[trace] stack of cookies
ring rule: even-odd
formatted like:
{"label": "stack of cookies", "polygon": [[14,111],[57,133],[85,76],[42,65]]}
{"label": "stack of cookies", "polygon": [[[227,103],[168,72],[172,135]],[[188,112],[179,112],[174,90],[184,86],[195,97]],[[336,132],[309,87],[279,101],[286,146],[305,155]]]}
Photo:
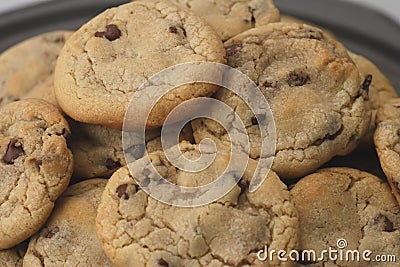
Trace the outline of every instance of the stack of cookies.
{"label": "stack of cookies", "polygon": [[[322,251],[331,248],[372,252],[371,259],[378,255],[393,255],[400,259],[400,101],[390,82],[369,59],[349,51],[329,32],[288,17],[282,19],[272,0],[139,0],[104,11],[75,32],[63,31],[45,33],[16,45],[0,55],[0,262],[0,266],[152,266],[156,267],[197,266],[397,266],[395,262],[353,261],[320,257]],[[201,172],[195,173],[180,169],[170,162],[161,141],[161,128],[168,116],[177,106],[190,100],[211,97],[233,108],[245,127],[250,141],[247,168],[238,178],[236,173],[229,173],[238,183],[225,195],[206,205],[195,207],[176,207],[155,199],[137,182],[136,175],[144,176],[148,185],[159,174],[171,183],[186,187],[205,186],[223,173],[230,161],[230,136],[220,124],[208,118],[197,118],[184,127],[180,135],[178,149],[186,159],[196,161],[204,151],[200,143],[206,139],[214,141],[215,161]],[[145,145],[140,143],[129,146],[129,162],[122,140],[125,115],[133,96],[150,77],[169,67],[189,62],[225,64],[247,75],[267,99],[274,118],[276,133],[276,145],[273,164],[265,180],[255,192],[249,191],[252,176],[261,156],[261,114],[253,114],[243,99],[228,89],[205,83],[193,83],[174,89],[159,100],[147,118]],[[317,258],[293,258],[294,252],[315,250]],[[286,251],[286,260],[276,257],[279,251]],[[377,165],[375,175],[364,171]],[[145,167],[145,158],[150,160],[154,168]],[[182,121],[189,115],[180,113]]]}

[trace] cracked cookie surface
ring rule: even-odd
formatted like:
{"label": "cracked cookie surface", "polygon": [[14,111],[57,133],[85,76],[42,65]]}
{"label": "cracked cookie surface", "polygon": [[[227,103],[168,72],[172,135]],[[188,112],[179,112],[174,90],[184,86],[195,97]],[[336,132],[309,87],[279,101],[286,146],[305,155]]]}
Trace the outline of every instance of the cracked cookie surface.
{"label": "cracked cookie surface", "polygon": [[67,187],[72,174],[73,164],[73,156],[67,146],[66,140],[70,132],[68,124],[56,107],[42,100],[34,99],[29,99],[11,103],[0,108],[1,115],[0,120],[0,176],[2,187],[0,191],[0,249],[9,248],[21,242],[36,232],[45,222],[53,208],[55,201]]}
{"label": "cracked cookie surface", "polygon": [[4,250],[0,250],[0,266],[9,267],[22,267],[22,260],[24,255],[26,251],[26,248],[21,248],[18,246],[8,249]]}
{"label": "cracked cookie surface", "polygon": [[[196,61],[204,61],[220,63],[226,63],[226,55],[222,42],[215,32],[197,16],[186,10],[168,1],[154,0],[136,1],[106,11],[94,18],[73,34],[64,47],[57,63],[55,74],[55,88],[57,100],[65,112],[75,120],[92,124],[100,124],[118,129],[122,128],[125,112],[131,99],[140,86],[152,76],[160,71],[177,64]],[[161,126],[169,112],[183,101],[202,96],[208,96],[217,90],[215,86],[207,84],[192,84],[177,88],[168,94],[157,103],[147,122],[149,129]]]}
{"label": "cracked cookie surface", "polygon": [[[244,176],[239,186],[235,186],[227,195],[216,201],[204,206],[193,208],[179,208],[162,203],[150,197],[138,187],[127,168],[121,168],[111,177],[103,194],[97,217],[97,231],[105,252],[116,266],[172,266],[176,267],[195,266],[294,266],[292,262],[261,262],[257,260],[257,252],[268,245],[270,249],[290,250],[296,248],[298,226],[297,215],[289,196],[287,188],[272,171],[257,192],[251,194],[247,190],[247,180]],[[162,152],[150,153],[151,159],[157,170],[168,180],[180,185],[191,186],[208,183],[213,175],[224,171],[227,161],[224,157],[218,159],[207,169],[201,173],[187,173],[176,169],[167,162]],[[196,159],[199,155],[198,146],[181,143],[181,150],[184,156],[190,159]],[[136,168],[137,160],[131,168]]]}
{"label": "cracked cookie surface", "polygon": [[[247,31],[225,42],[228,58],[228,64],[242,72],[255,82],[269,103],[274,118],[277,136],[275,158],[272,169],[282,178],[288,179],[301,177],[317,169],[336,155],[346,155],[353,150],[367,131],[370,121],[370,113],[366,90],[361,87],[359,72],[342,45],[328,36],[321,29],[303,24],[273,23],[266,26]],[[250,155],[254,160],[260,157],[260,132],[256,117],[241,100],[230,91],[221,88],[214,96],[231,107],[238,113],[247,129],[250,140]],[[192,122],[196,143],[205,138],[212,138],[220,148],[226,148],[229,143],[228,135],[219,125],[209,119],[199,119]]]}
{"label": "cracked cookie surface", "polygon": [[41,98],[53,104],[57,105],[55,97],[53,82],[53,74],[57,59],[62,48],[65,42],[73,32],[67,31],[56,31],[42,34],[26,40],[8,49],[0,55],[0,105],[6,104],[15,100],[29,98]]}
{"label": "cracked cookie surface", "polygon": [[386,176],[394,194],[398,202],[400,203],[400,98],[390,100],[379,109],[377,115],[377,127],[374,134],[374,142],[381,166]]}
{"label": "cracked cookie surface", "polygon": [[[115,171],[121,167],[126,165],[126,161],[123,149],[122,140],[122,131],[105,126],[80,123],[69,119],[72,136],[70,142],[70,147],[74,157],[74,168],[73,181],[97,177],[109,178]],[[162,149],[160,134],[162,130],[156,129],[146,131],[146,147],[148,153],[157,151]],[[135,159],[139,159],[143,157],[145,150],[141,144],[133,142],[133,145],[126,150]],[[192,130],[189,123],[181,132],[180,141],[190,141],[194,142]]]}
{"label": "cracked cookie surface", "polygon": [[[348,242],[345,250],[357,250],[361,252],[368,250],[372,251],[371,260],[377,255],[393,255],[400,256],[400,247],[399,243],[400,235],[400,209],[387,184],[380,179],[368,173],[348,168],[329,168],[321,170],[302,179],[290,191],[294,202],[299,214],[300,236],[299,241],[301,250],[315,250],[317,255],[321,255],[321,251],[330,247],[337,249],[337,240],[343,238]],[[327,256],[324,261],[308,262],[306,266],[349,266],[349,262],[343,261],[329,262]],[[377,264],[376,262],[352,261],[350,266],[394,266],[392,262]]]}
{"label": "cracked cookie surface", "polygon": [[74,185],[68,188],[56,203],[54,211],[42,230],[32,237],[29,244],[28,250],[24,258],[24,265],[31,266],[113,266],[104,253],[97,237],[95,224],[97,208],[100,202],[101,195],[107,183],[107,179],[91,179]]}
{"label": "cracked cookie surface", "polygon": [[215,30],[223,41],[225,41],[247,30],[274,22],[278,22],[280,18],[279,10],[275,6],[272,0],[174,0],[172,1],[192,11],[201,17]]}

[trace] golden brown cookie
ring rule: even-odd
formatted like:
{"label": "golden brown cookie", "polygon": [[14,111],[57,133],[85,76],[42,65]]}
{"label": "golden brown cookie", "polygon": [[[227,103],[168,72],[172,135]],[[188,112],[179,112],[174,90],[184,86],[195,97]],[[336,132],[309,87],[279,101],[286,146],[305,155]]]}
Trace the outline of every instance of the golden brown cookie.
{"label": "golden brown cookie", "polygon": [[201,0],[174,0],[172,1],[190,10],[204,19],[218,34],[223,41],[225,41],[251,28],[257,27],[271,23],[280,21],[280,16],[279,11],[275,6],[272,0]]}
{"label": "golden brown cookie", "polygon": [[400,203],[400,99],[396,98],[390,100],[379,109],[377,115],[377,125],[374,137],[375,146],[379,157],[380,163],[395,196],[398,202]]}
{"label": "golden brown cookie", "polygon": [[[239,186],[235,186],[227,195],[207,205],[194,208],[182,208],[161,203],[148,195],[139,188],[127,168],[122,168],[111,177],[103,194],[97,217],[97,231],[106,253],[116,266],[222,266],[293,266],[293,262],[262,262],[257,259],[257,253],[267,246],[276,250],[290,250],[296,248],[298,223],[296,212],[289,197],[286,185],[281,182],[276,174],[271,172],[258,190],[252,194],[247,191],[248,181],[244,177]],[[170,165],[162,152],[150,153],[151,160],[160,174],[168,180],[177,184],[191,187],[208,183],[227,166],[227,157],[218,157],[209,168],[200,173],[190,173],[179,170]],[[197,159],[200,153],[196,145],[182,143],[181,148],[184,156],[192,160]],[[146,168],[142,170],[140,160],[129,167],[152,178],[154,174]]]}
{"label": "golden brown cookie", "polygon": [[346,251],[356,251],[360,252],[360,260],[354,260],[346,261],[345,257],[341,260],[329,260],[327,253],[323,259],[303,259],[307,266],[396,266],[394,262],[379,263],[375,261],[367,262],[361,258],[364,251],[369,250],[373,252],[367,256],[373,260],[378,255],[400,255],[400,245],[398,241],[400,237],[400,207],[391,193],[388,185],[380,179],[368,173],[348,168],[327,168],[319,171],[304,178],[297,183],[291,191],[292,197],[299,214],[300,230],[300,251],[315,251],[319,258],[323,250],[335,249],[343,251],[343,255],[346,255]]}
{"label": "golden brown cookie", "polygon": [[380,107],[391,99],[399,97],[396,90],[393,86],[389,80],[379,69],[375,64],[365,57],[354,53],[349,51],[349,54],[351,58],[355,63],[359,70],[362,77],[363,86],[369,86],[369,95],[371,106],[372,115],[371,124],[371,131],[375,130],[376,118],[376,113],[379,108]]}
{"label": "golden brown cookie", "polygon": [[[370,122],[370,115],[368,99],[368,88],[362,88],[358,69],[351,60],[344,46],[331,38],[318,28],[303,24],[274,23],[266,26],[249,30],[225,42],[228,58],[228,64],[242,72],[255,82],[269,103],[274,118],[277,136],[275,158],[272,168],[282,178],[289,179],[301,177],[315,170],[337,155],[345,155],[351,152],[367,132]],[[213,96],[230,106],[238,113],[247,129],[250,142],[250,157],[257,160],[260,156],[260,131],[257,118],[265,120],[267,114],[253,114],[241,99],[226,89],[221,89]],[[192,122],[196,142],[209,137],[222,149],[227,149],[230,145],[229,137],[219,124],[208,119],[200,119]]]}
{"label": "golden brown cookie", "polygon": [[0,108],[0,159],[0,183],[3,187],[0,191],[0,250],[12,247],[23,241],[35,233],[46,221],[52,210],[56,200],[66,188],[72,175],[73,163],[73,156],[67,145],[67,141],[70,131],[68,124],[56,107],[43,100],[32,99],[10,103]]}
{"label": "golden brown cookie", "polygon": [[0,55],[0,106],[15,100],[27,98],[40,98],[56,104],[53,82],[53,74],[58,56],[65,42],[73,32],[67,31],[55,31],[39,35],[26,40],[8,49]]}
{"label": "golden brown cookie", "polygon": [[95,225],[96,211],[103,191],[107,183],[106,179],[90,179],[74,185],[67,189],[57,202],[53,213],[42,229],[34,236],[30,239],[28,250],[23,260],[25,266],[112,266],[102,249],[101,245],[97,237]]}
{"label": "golden brown cookie", "polygon": [[[115,8],[111,8],[94,18],[73,34],[64,47],[57,63],[55,74],[56,97],[61,107],[69,116],[78,121],[93,124],[98,124],[118,129],[122,129],[125,113],[132,98],[142,84],[153,75],[167,68],[177,64],[198,61],[205,61],[219,63],[226,63],[225,51],[219,37],[202,19],[188,11],[168,1],[154,0],[135,1]],[[180,87],[166,95],[155,107],[147,122],[149,129],[161,126],[169,112],[183,101],[202,96],[208,96],[217,90],[215,86],[208,84],[193,84]],[[141,116],[144,114],[134,114],[134,116]]]}

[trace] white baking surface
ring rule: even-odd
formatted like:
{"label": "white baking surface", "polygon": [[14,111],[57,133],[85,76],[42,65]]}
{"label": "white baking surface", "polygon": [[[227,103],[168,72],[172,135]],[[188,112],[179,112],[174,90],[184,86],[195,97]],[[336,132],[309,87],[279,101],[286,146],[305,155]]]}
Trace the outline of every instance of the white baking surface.
{"label": "white baking surface", "polygon": [[[353,2],[362,5],[368,6],[387,15],[400,24],[400,0],[336,0],[341,1]],[[0,0],[0,15],[4,12],[21,8],[26,6],[33,5],[37,3],[48,1],[58,1],[56,0]],[[314,0],[317,1],[324,1],[322,0]],[[103,1],[105,0],[98,0]],[[274,0],[279,1],[281,0]],[[81,0],[84,1],[86,0]]]}

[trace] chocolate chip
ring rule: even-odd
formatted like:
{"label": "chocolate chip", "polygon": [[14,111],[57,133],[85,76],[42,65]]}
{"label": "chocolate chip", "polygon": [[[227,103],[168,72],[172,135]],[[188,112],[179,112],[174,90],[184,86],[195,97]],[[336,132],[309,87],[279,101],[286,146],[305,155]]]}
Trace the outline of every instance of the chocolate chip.
{"label": "chocolate chip", "polygon": [[127,188],[128,188],[128,184],[124,184],[117,187],[116,192],[119,198],[123,198],[124,200],[128,200],[129,198],[129,196],[126,192]]}
{"label": "chocolate chip", "polygon": [[168,261],[167,263],[163,258],[159,258],[157,262],[159,266],[165,267],[169,267]]}
{"label": "chocolate chip", "polygon": [[251,7],[248,8],[250,13],[251,13],[251,21],[252,27],[254,27],[256,22],[256,20],[254,14],[255,9]]}
{"label": "chocolate chip", "polygon": [[43,160],[37,159],[36,158],[35,163],[37,166],[41,166],[43,164]]}
{"label": "chocolate chip", "polygon": [[57,37],[54,41],[54,43],[64,43],[65,41],[65,40],[64,36],[59,36],[61,37]]}
{"label": "chocolate chip", "polygon": [[114,170],[120,167],[121,167],[121,163],[110,158],[108,158],[105,163],[106,168],[109,170]]}
{"label": "chocolate chip", "polygon": [[229,57],[233,56],[243,48],[243,45],[241,44],[234,44],[232,45],[231,45],[227,47],[226,48],[226,53],[228,57]]}
{"label": "chocolate chip", "polygon": [[372,223],[375,225],[380,225],[378,224],[383,223],[383,230],[386,232],[391,232],[395,231],[393,222],[388,218],[384,215],[382,214],[378,214],[372,221]]}
{"label": "chocolate chip", "polygon": [[146,177],[141,183],[141,185],[140,183],[141,187],[147,187],[150,183],[150,178]]}
{"label": "chocolate chip", "polygon": [[394,230],[394,225],[392,221],[390,221],[386,216],[384,219],[385,224],[384,231],[389,232],[393,232]]}
{"label": "chocolate chip", "polygon": [[151,172],[152,173],[149,169],[145,168],[143,171],[143,175],[146,177],[150,176]]}
{"label": "chocolate chip", "polygon": [[288,78],[288,82],[289,86],[293,87],[296,86],[302,86],[306,84],[310,81],[310,79],[309,75],[301,71],[300,72],[296,71],[293,71],[289,73]]}
{"label": "chocolate chip", "polygon": [[275,90],[279,89],[279,86],[277,81],[271,81],[273,82],[267,81],[266,81],[260,85],[260,89],[264,89]]}
{"label": "chocolate chip", "polygon": [[21,144],[18,144],[18,140],[13,138],[14,139],[11,139],[7,147],[7,149],[5,154],[3,157],[3,161],[8,164],[13,164],[15,159],[16,159],[21,155],[25,152],[24,151]]}
{"label": "chocolate chip", "polygon": [[362,89],[367,92],[369,92],[369,89],[372,82],[372,77],[373,79],[372,75],[367,75],[364,80],[363,84],[362,85]]}
{"label": "chocolate chip", "polygon": [[172,26],[170,27],[169,28],[169,32],[172,33],[177,34],[178,33],[178,29],[176,27]]}
{"label": "chocolate chip", "polygon": [[318,31],[310,30],[308,32],[309,39],[321,40],[322,38],[322,33]]}
{"label": "chocolate chip", "polygon": [[146,149],[144,144],[139,144],[141,145],[134,145],[128,148],[126,152],[130,155],[132,155],[135,160],[137,160],[143,157]]}
{"label": "chocolate chip", "polygon": [[56,227],[50,231],[46,234],[45,238],[51,238],[56,234],[58,233],[60,229],[58,228],[60,227]]}
{"label": "chocolate chip", "polygon": [[266,115],[264,114],[258,114],[254,116],[251,119],[252,124],[255,125],[259,125],[259,122],[265,121],[266,117]]}
{"label": "chocolate chip", "polygon": [[398,134],[396,135],[400,137],[400,129],[398,129],[396,133]]}
{"label": "chocolate chip", "polygon": [[110,25],[106,25],[106,31],[104,32],[97,32],[93,35],[96,37],[105,38],[110,41],[113,41],[120,38],[121,36],[121,32],[115,24],[108,24]]}

